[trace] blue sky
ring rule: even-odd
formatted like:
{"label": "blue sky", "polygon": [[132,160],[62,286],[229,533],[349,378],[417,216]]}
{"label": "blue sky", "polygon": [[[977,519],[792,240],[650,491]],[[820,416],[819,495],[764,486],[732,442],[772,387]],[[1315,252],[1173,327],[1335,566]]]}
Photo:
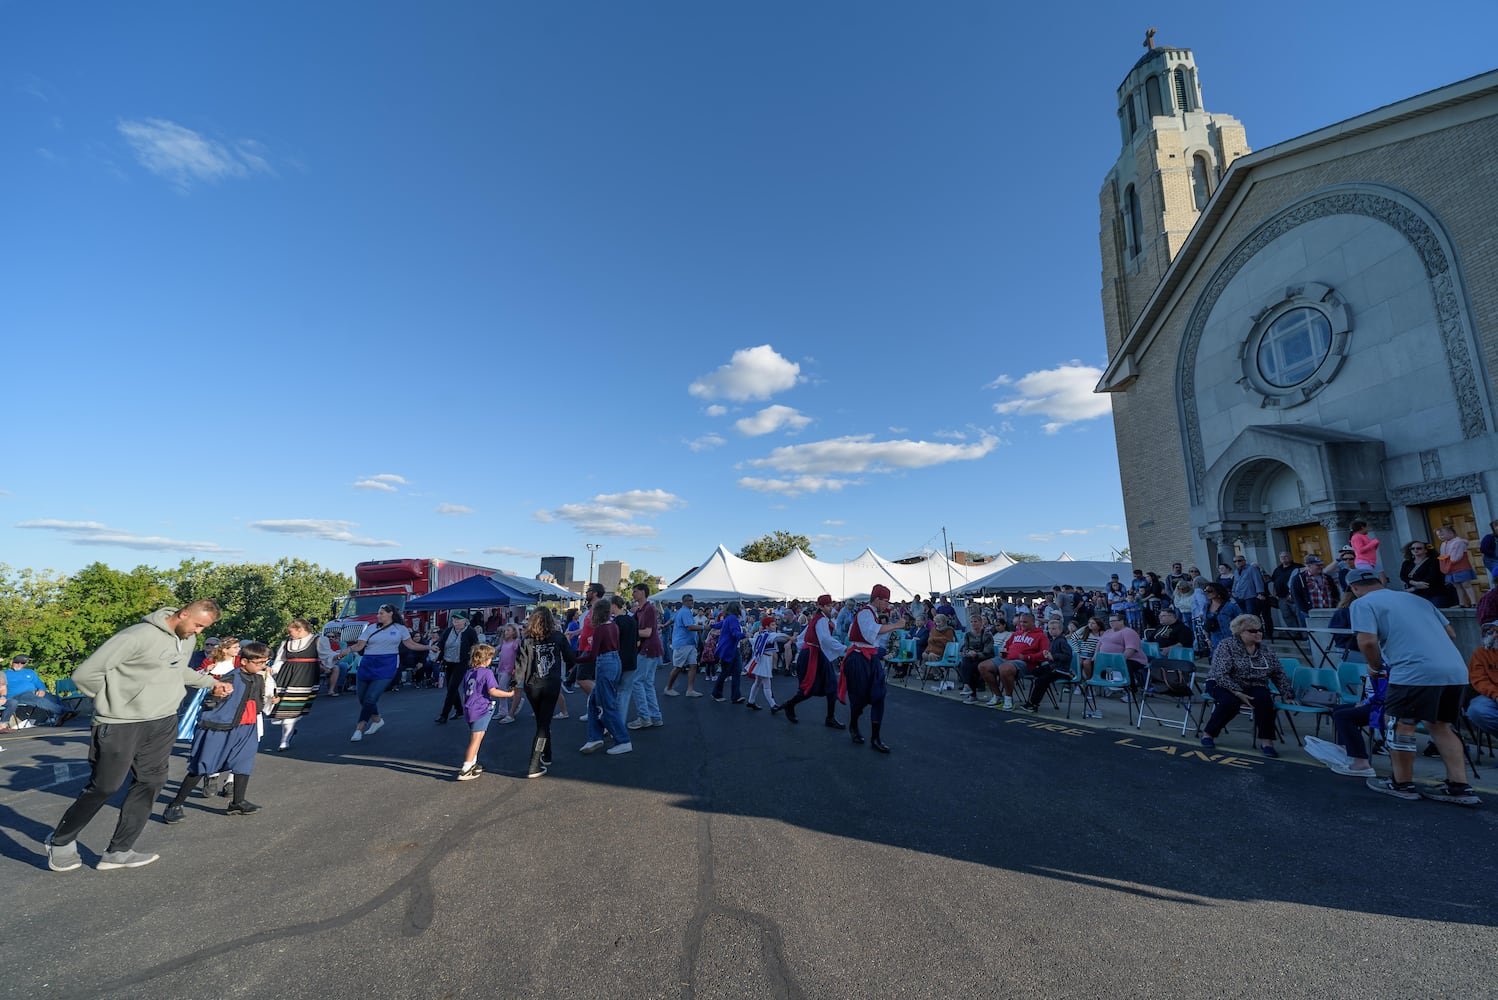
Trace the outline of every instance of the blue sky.
{"label": "blue sky", "polygon": [[172,564],[184,557],[264,561],[290,554],[346,570],[363,558],[441,555],[534,574],[540,553],[620,559],[672,579],[713,551],[779,528],[811,535],[821,558],[849,558],[868,546],[892,558],[949,539],[956,547],[1099,558],[1127,544],[1108,406],[1089,392],[1105,356],[1099,301],[1098,188],[1119,151],[1115,93],[1153,24],[1161,44],[1193,48],[1208,109],[1240,118],[1255,149],[1494,67],[1498,5],[1429,4],[1412,24],[1408,4],[1091,4],[1001,9],[997,3],[245,3],[97,5],[0,3],[5,206],[0,266],[12,435],[0,479],[0,559],[14,566],[73,570],[89,562]]}

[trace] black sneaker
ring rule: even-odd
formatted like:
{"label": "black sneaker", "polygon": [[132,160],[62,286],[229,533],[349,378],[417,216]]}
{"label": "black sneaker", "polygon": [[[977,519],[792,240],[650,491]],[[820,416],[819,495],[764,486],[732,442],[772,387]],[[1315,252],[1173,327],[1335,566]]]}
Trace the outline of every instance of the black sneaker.
{"label": "black sneaker", "polygon": [[163,811],[162,818],[164,823],[169,824],[175,824],[185,820],[185,814],[183,805],[172,803],[167,805]]}
{"label": "black sneaker", "polygon": [[1422,752],[1422,756],[1429,758],[1435,758],[1440,756],[1440,750],[1432,740],[1426,746]]}
{"label": "black sneaker", "polygon": [[758,711],[763,709],[758,704],[752,703],[747,703],[748,709]]}
{"label": "black sneaker", "polygon": [[1021,702],[1018,707],[1023,711],[1030,713],[1038,713],[1039,709],[1037,705],[1032,704],[1028,702]]}
{"label": "black sneaker", "polygon": [[1448,780],[1439,784],[1418,790],[1420,796],[1435,801],[1472,806],[1481,805],[1481,800],[1469,784],[1454,784]]}
{"label": "black sneaker", "polygon": [[248,816],[260,811],[261,807],[251,802],[245,800],[230,803],[226,810],[226,815]]}
{"label": "black sneaker", "polygon": [[745,704],[748,700],[743,696],[733,699],[733,704]]}

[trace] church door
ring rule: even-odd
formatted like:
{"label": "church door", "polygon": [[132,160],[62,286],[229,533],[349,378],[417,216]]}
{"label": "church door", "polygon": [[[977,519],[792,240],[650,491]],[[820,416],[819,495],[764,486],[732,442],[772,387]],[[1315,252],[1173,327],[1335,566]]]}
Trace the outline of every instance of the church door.
{"label": "church door", "polygon": [[1435,530],[1441,527],[1450,527],[1457,536],[1466,540],[1472,565],[1479,573],[1473,584],[1478,591],[1485,590],[1482,569],[1483,564],[1478,542],[1483,533],[1476,522],[1470,497],[1459,500],[1426,507],[1424,511],[1432,543],[1439,545]]}
{"label": "church door", "polygon": [[1328,530],[1317,522],[1283,528],[1286,540],[1286,547],[1295,562],[1303,564],[1307,555],[1315,554],[1330,566],[1334,561]]}

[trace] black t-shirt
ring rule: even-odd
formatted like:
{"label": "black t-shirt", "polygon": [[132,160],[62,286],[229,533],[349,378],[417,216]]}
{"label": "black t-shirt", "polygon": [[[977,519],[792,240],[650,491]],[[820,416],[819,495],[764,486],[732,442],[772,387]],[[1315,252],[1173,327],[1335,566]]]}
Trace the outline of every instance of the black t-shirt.
{"label": "black t-shirt", "polygon": [[1153,641],[1161,647],[1163,653],[1168,647],[1181,646],[1190,649],[1194,647],[1194,635],[1189,627],[1177,621],[1168,626],[1162,626],[1154,632]]}
{"label": "black t-shirt", "polygon": [[638,625],[633,615],[622,613],[612,619],[619,631],[619,652],[621,664],[621,672],[627,672],[636,669],[638,647]]}

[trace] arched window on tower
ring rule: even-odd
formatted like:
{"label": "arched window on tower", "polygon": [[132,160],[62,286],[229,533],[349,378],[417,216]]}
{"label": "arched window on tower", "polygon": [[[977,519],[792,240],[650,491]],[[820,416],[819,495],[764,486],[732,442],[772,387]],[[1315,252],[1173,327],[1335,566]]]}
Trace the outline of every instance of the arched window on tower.
{"label": "arched window on tower", "polygon": [[1134,96],[1131,94],[1128,99],[1127,108],[1128,131],[1131,138],[1137,131],[1138,127],[1135,108]]}
{"label": "arched window on tower", "polygon": [[1142,221],[1140,208],[1134,185],[1130,185],[1125,188],[1124,196],[1123,213],[1125,225],[1126,242],[1129,257],[1137,256],[1140,251]]}
{"label": "arched window on tower", "polygon": [[1193,193],[1196,207],[1199,212],[1204,209],[1210,196],[1210,185],[1211,169],[1204,154],[1197,153],[1193,158],[1192,165],[1192,175]]}
{"label": "arched window on tower", "polygon": [[1184,67],[1177,67],[1172,75],[1174,93],[1177,109],[1182,112],[1193,110],[1189,95],[1190,90],[1186,73]]}
{"label": "arched window on tower", "polygon": [[1148,113],[1150,117],[1160,116],[1164,114],[1160,84],[1158,76],[1151,76],[1146,79],[1145,92]]}

